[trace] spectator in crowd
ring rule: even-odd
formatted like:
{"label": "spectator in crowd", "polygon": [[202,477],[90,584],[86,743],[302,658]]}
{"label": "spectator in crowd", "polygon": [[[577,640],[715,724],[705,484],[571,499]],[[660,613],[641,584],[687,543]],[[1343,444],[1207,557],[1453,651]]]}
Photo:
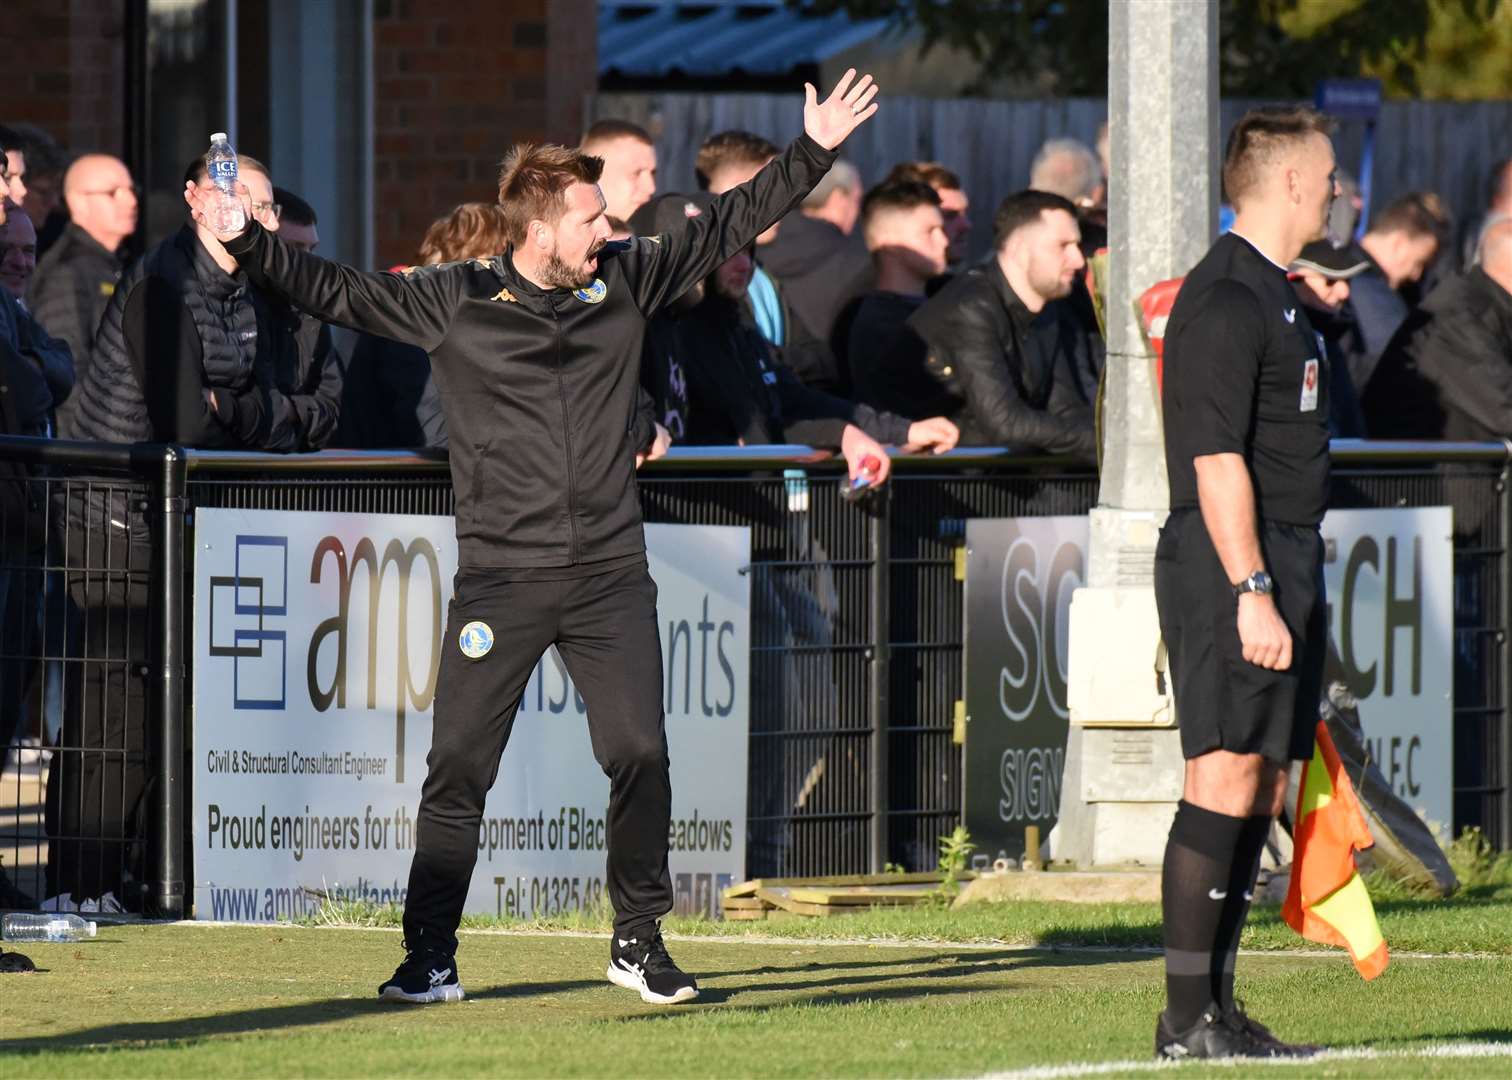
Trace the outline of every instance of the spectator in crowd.
{"label": "spectator in crowd", "polygon": [[21,207],[10,207],[7,212],[4,223],[0,225],[0,283],[17,301],[24,301],[27,287],[36,267],[37,234],[32,219]]}
{"label": "spectator in crowd", "polygon": [[1512,218],[1494,222],[1483,234],[1477,264],[1445,280],[1408,318],[1392,340],[1363,399],[1368,430],[1373,438],[1430,438],[1501,441],[1512,437]]}
{"label": "spectator in crowd", "polygon": [[48,250],[67,224],[62,202],[62,183],[64,171],[68,163],[65,155],[52,136],[37,126],[25,123],[8,125],[20,137],[26,170],[25,179],[27,194],[22,205],[33,222],[38,235],[38,250],[39,258]]}
{"label": "spectator in crowd", "polygon": [[858,229],[863,193],[860,174],[851,162],[840,158],[797,210],[784,218],[779,234],[761,250],[762,266],[777,279],[793,313],[814,336],[833,345],[836,324],[845,305],[868,288],[871,267]]}
{"label": "spectator in crowd", "polygon": [[1440,199],[1433,192],[1413,192],[1396,199],[1377,214],[1359,244],[1392,291],[1399,291],[1405,286],[1419,281],[1436,258],[1449,223],[1449,217]]}
{"label": "spectator in crowd", "polygon": [[1351,350],[1358,348],[1359,331],[1348,305],[1352,280],[1369,269],[1369,263],[1354,245],[1336,247],[1327,239],[1307,244],[1290,266],[1288,277],[1297,296],[1307,308],[1307,320],[1323,341],[1327,355],[1329,425],[1331,438],[1365,438],[1366,430],[1363,415],[1346,357]]}
{"label": "spectator in crowd", "polygon": [[[28,712],[28,686],[37,666],[26,658],[35,654],[48,534],[44,490],[23,467],[0,463],[0,639],[5,643],[0,649],[0,774],[6,770],[11,744]],[[48,437],[53,433],[55,406],[70,394],[73,382],[72,362],[66,345],[47,336],[20,302],[33,261],[25,252],[35,243],[35,233],[24,210],[0,196],[0,342],[0,434]],[[35,901],[12,886],[0,867],[0,906],[33,907]]]}
{"label": "spectator in crowd", "polygon": [[802,384],[773,353],[771,345],[741,316],[740,305],[754,270],[754,255],[746,248],[718,267],[704,282],[702,301],[675,324],[676,355],[687,378],[688,410],[686,443],[723,445],[795,442],[840,451],[856,474],[859,462],[868,456],[886,461],[881,442],[902,446],[911,451],[932,448],[938,452],[952,448],[959,433],[951,422],[938,417],[916,422],[825,394]]}
{"label": "spectator in crowd", "polygon": [[624,120],[606,119],[594,123],[584,135],[580,147],[581,151],[602,158],[605,164],[598,184],[605,200],[607,215],[626,221],[656,193],[657,158],[653,138],[643,127]]}
{"label": "spectator in crowd", "polygon": [[[783,222],[778,222],[757,236],[757,263],[743,303],[748,316],[765,339],[778,348],[785,363],[805,384],[826,391],[842,391],[842,377],[829,344],[794,311],[781,280],[766,270],[761,261],[765,251],[777,239]],[[703,142],[695,158],[695,175],[701,189],[716,197],[751,178],[779,153],[776,146],[764,138],[746,131],[730,130],[714,134]]]}
{"label": "spectator in crowd", "polygon": [[[76,379],[72,358],[67,342],[52,337],[28,309],[23,299],[35,268],[35,229],[25,210],[0,198],[0,295],[8,314],[0,324],[0,335],[41,377],[46,389],[47,405],[39,405],[26,390],[19,391],[28,399],[21,408],[21,422],[26,434],[50,436],[56,433],[56,410],[71,394]],[[29,376],[19,381],[21,386],[30,387],[33,381]]]}
{"label": "spectator in crowd", "polygon": [[[363,333],[358,339],[347,372],[337,445],[364,449],[446,448],[448,444],[446,425],[428,354],[417,346]],[[417,253],[417,265],[436,265],[495,255],[507,248],[507,223],[498,203],[471,202],[460,205],[430,225]]]}
{"label": "spectator in crowd", "polygon": [[1466,267],[1475,265],[1480,257],[1483,235],[1489,228],[1498,222],[1512,217],[1512,158],[1504,158],[1494,164],[1489,175],[1486,205],[1482,213],[1468,216],[1460,240],[1461,264]]}
{"label": "spectator in crowd", "polygon": [[1059,194],[1082,210],[1103,203],[1105,192],[1102,166],[1094,152],[1077,139],[1066,137],[1048,139],[1041,147],[1032,161],[1028,188]]}
{"label": "spectator in crowd", "polygon": [[963,442],[969,445],[1004,445],[1014,449],[1073,454],[1087,461],[1095,460],[1095,431],[1091,407],[1102,358],[1068,306],[1056,303],[1069,294],[1083,265],[1075,205],[1057,194],[1028,190],[1006,197],[994,217],[995,257],[959,276],[917,310],[908,323],[928,346],[927,365],[956,403],[951,415],[961,428]]}
{"label": "spectator in crowd", "polygon": [[[333,438],[339,419],[345,365],[336,349],[330,327],[288,303],[283,297],[253,290],[252,296],[261,303],[259,315],[275,327],[274,341],[291,341],[292,347],[274,348],[273,383],[298,413],[297,423],[307,434],[293,446],[275,436],[268,449],[319,449]],[[312,252],[320,243],[315,209],[295,192],[274,186],[271,213],[276,231],[298,250]]]}
{"label": "spectator in crowd", "polygon": [[0,125],[0,156],[5,157],[5,188],[0,193],[0,198],[9,198],[10,202],[16,206],[23,206],[27,195],[27,189],[25,179],[27,169],[26,164],[24,143],[20,134],[10,127]]}
{"label": "spectator in crowd", "polygon": [[[96,339],[95,362],[81,375],[78,406],[65,423],[65,432],[78,437],[120,442],[160,440],[201,447],[239,447],[268,450],[306,450],[322,447],[335,427],[340,393],[332,394],[327,369],[339,368],[333,355],[317,351],[317,336],[279,299],[251,289],[235,261],[205,228],[188,223],[137,262],[113,292]],[[272,185],[264,165],[245,153],[239,163],[253,198],[254,213],[263,227],[275,232],[279,227]],[[203,159],[194,160],[185,180],[208,185]]]}
{"label": "spectator in crowd", "polygon": [[277,230],[284,241],[303,251],[313,253],[319,245],[318,218],[314,208],[300,196],[291,191],[275,186],[273,190],[275,212],[279,225]]}
{"label": "spectator in crowd", "polygon": [[[41,259],[29,290],[28,303],[40,322],[69,345],[80,384],[93,364],[95,337],[120,276],[122,243],[137,229],[138,207],[136,188],[124,163],[109,155],[91,154],[82,156],[69,167],[63,180],[63,196],[72,220],[50,251]],[[70,427],[79,402],[76,394],[61,409],[60,427]]]}
{"label": "spectator in crowd", "polygon": [[1344,353],[1355,389],[1364,396],[1381,355],[1408,315],[1409,305],[1400,293],[1404,287],[1419,281],[1437,254],[1448,222],[1440,202],[1430,193],[1412,193],[1391,202],[1377,214],[1358,246],[1370,267],[1351,281],[1348,313],[1358,329],[1357,345]]}
{"label": "spectator in crowd", "polygon": [[[339,404],[339,367],[334,352],[317,353],[322,327],[274,295],[259,292],[208,228],[189,222],[134,263],[112,294],[97,335],[94,361],[79,381],[78,406],[63,423],[69,437],[112,442],[166,441],[193,447],[298,450],[321,448],[334,430]],[[48,894],[60,908],[95,898],[105,910],[117,905],[136,912],[144,903],[146,771],[147,656],[151,547],[145,507],[128,499],[124,489],[105,489],[68,500],[61,515],[70,551],[99,551],[92,573],[69,567],[67,594],[80,613],[82,655],[102,662],[66,665],[62,746],[126,749],[125,758],[93,750],[69,752],[56,759],[48,791]],[[268,169],[251,155],[239,157],[240,179],[251,192],[253,215],[266,230],[278,230],[279,219]],[[209,187],[204,159],[196,159],[185,172],[185,182]],[[119,192],[104,191],[102,197],[124,203]],[[100,528],[114,530],[103,544]]]}
{"label": "spectator in crowd", "polygon": [[1060,137],[1045,141],[1031,164],[1029,188],[1061,195],[1077,207],[1083,254],[1090,260],[1097,250],[1107,247],[1106,212],[1106,188],[1101,162],[1090,148],[1074,138]]}
{"label": "spectator in crowd", "polygon": [[949,264],[954,267],[962,266],[969,256],[968,245],[972,224],[969,214],[970,202],[959,176],[937,161],[902,162],[893,168],[882,183],[887,184],[899,181],[923,182],[934,189],[939,196],[945,232],[949,241],[948,256]]}
{"label": "spectator in crowd", "polygon": [[873,262],[876,288],[861,297],[849,335],[847,360],[856,399],[874,407],[907,416],[929,414],[942,404],[939,383],[926,372],[924,343],[906,323],[925,301],[927,284],[945,270],[949,244],[938,193],[924,182],[904,180],[880,184],[866,195],[863,210],[865,240]]}

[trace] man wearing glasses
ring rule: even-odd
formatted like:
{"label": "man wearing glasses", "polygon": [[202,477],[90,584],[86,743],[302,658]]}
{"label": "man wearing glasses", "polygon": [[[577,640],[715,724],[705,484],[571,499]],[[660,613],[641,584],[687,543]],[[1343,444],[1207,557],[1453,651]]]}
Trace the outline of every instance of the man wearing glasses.
{"label": "man wearing glasses", "polygon": [[[209,230],[190,221],[153,249],[127,273],[107,305],[97,336],[95,362],[81,375],[73,409],[61,427],[66,437],[118,442],[170,441],[189,446],[294,451],[320,449],[333,433],[339,407],[339,383],[323,376],[336,370],[334,353],[313,353],[314,335],[301,332],[304,317],[251,286],[235,260]],[[266,166],[244,153],[239,168],[251,195],[252,215],[269,232],[279,228],[279,212]],[[185,172],[185,182],[209,187],[204,160],[196,159]]]}
{"label": "man wearing glasses", "polygon": [[[116,443],[169,442],[193,448],[318,450],[335,430],[340,394],[334,352],[322,359],[310,346],[306,317],[251,284],[235,260],[208,229],[188,221],[130,267],[110,296],[95,339],[94,359],[73,393],[74,407],[62,424],[63,437]],[[54,771],[48,790],[50,820],[59,822],[49,849],[47,896],[115,901],[131,912],[142,910],[143,867],[122,864],[123,843],[147,791],[144,762],[85,751]],[[143,746],[146,680],[117,678],[111,665],[73,665],[64,697],[63,735],[65,745]],[[146,663],[143,643],[148,642],[148,575],[70,573],[67,593],[81,613],[83,656],[123,656],[129,664]],[[68,501],[65,518],[69,551],[95,551],[111,571],[150,567],[150,531],[143,511],[118,494],[97,493]],[[279,227],[268,169],[249,155],[240,155],[240,179],[250,192],[252,216],[269,232]],[[209,186],[202,159],[186,170],[185,183]]]}
{"label": "man wearing glasses", "polygon": [[[122,271],[121,250],[125,240],[135,232],[138,218],[138,193],[126,165],[113,156],[88,153],[74,162],[64,176],[64,197],[72,221],[38,265],[28,290],[27,302],[39,324],[68,344],[74,358],[76,375],[80,377],[91,367],[95,334]],[[60,417],[67,417],[75,410],[73,399],[60,405]]]}

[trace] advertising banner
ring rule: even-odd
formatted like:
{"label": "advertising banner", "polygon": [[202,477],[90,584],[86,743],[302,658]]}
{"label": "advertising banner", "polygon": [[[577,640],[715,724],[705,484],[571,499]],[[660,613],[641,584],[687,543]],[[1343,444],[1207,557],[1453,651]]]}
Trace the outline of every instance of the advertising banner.
{"label": "advertising banner", "polygon": [[[1045,837],[1058,817],[1069,714],[1066,703],[1068,614],[1072,593],[1085,579],[1088,519],[1077,517],[969,520],[965,604],[964,691],[968,720],[963,770],[964,820],[981,852],[1015,858],[1022,856],[1024,826],[1037,824]],[[1372,756],[1393,788],[1443,839],[1452,819],[1453,550],[1451,509],[1332,510],[1322,525],[1331,635],[1347,686],[1360,700],[1359,711]]]}
{"label": "advertising banner", "polygon": [[[457,561],[452,518],[205,509],[196,512],[193,713],[193,898],[198,919],[265,921],[299,916],[317,907],[321,895],[383,903],[403,901],[415,838],[415,818],[430,740],[441,644]],[[748,737],[749,529],[734,527],[652,525],[646,526],[650,571],[656,582],[673,795],[670,861],[679,912],[714,912],[721,886],[744,876]],[[484,812],[466,911],[481,914],[546,915],[593,905],[604,895],[607,779],[593,758],[584,705],[554,648],[536,664]]]}

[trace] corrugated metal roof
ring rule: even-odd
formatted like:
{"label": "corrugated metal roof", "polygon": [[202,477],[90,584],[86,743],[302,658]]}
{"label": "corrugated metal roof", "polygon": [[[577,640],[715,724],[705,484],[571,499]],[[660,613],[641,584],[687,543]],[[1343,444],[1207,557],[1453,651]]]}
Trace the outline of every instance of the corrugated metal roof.
{"label": "corrugated metal roof", "polygon": [[704,0],[700,2],[653,2],[646,0],[600,0],[598,32],[599,72],[648,78],[676,75],[711,77],[740,73],[750,75],[781,75],[800,65],[817,63],[878,36],[888,28],[887,20],[854,21],[844,14],[818,16],[788,7],[780,0]]}

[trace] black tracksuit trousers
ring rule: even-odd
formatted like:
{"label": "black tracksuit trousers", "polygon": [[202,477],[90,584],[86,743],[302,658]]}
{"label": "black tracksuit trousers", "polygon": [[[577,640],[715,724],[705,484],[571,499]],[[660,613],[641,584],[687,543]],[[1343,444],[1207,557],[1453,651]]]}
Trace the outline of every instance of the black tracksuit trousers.
{"label": "black tracksuit trousers", "polygon": [[[404,919],[406,946],[452,952],[478,852],[479,826],[525,687],[541,655],[554,643],[585,704],[594,756],[611,781],[607,825],[607,890],[615,912],[615,930],[623,937],[666,914],[674,906],[667,852],[672,793],[661,691],[662,660],[656,613],[657,590],[643,558],[607,572],[565,580],[512,580],[509,571],[474,568],[459,570],[445,634],[433,715],[433,739],[421,796]],[[475,621],[485,622],[495,637],[491,648],[477,660],[465,656],[458,639],[464,627]]]}

